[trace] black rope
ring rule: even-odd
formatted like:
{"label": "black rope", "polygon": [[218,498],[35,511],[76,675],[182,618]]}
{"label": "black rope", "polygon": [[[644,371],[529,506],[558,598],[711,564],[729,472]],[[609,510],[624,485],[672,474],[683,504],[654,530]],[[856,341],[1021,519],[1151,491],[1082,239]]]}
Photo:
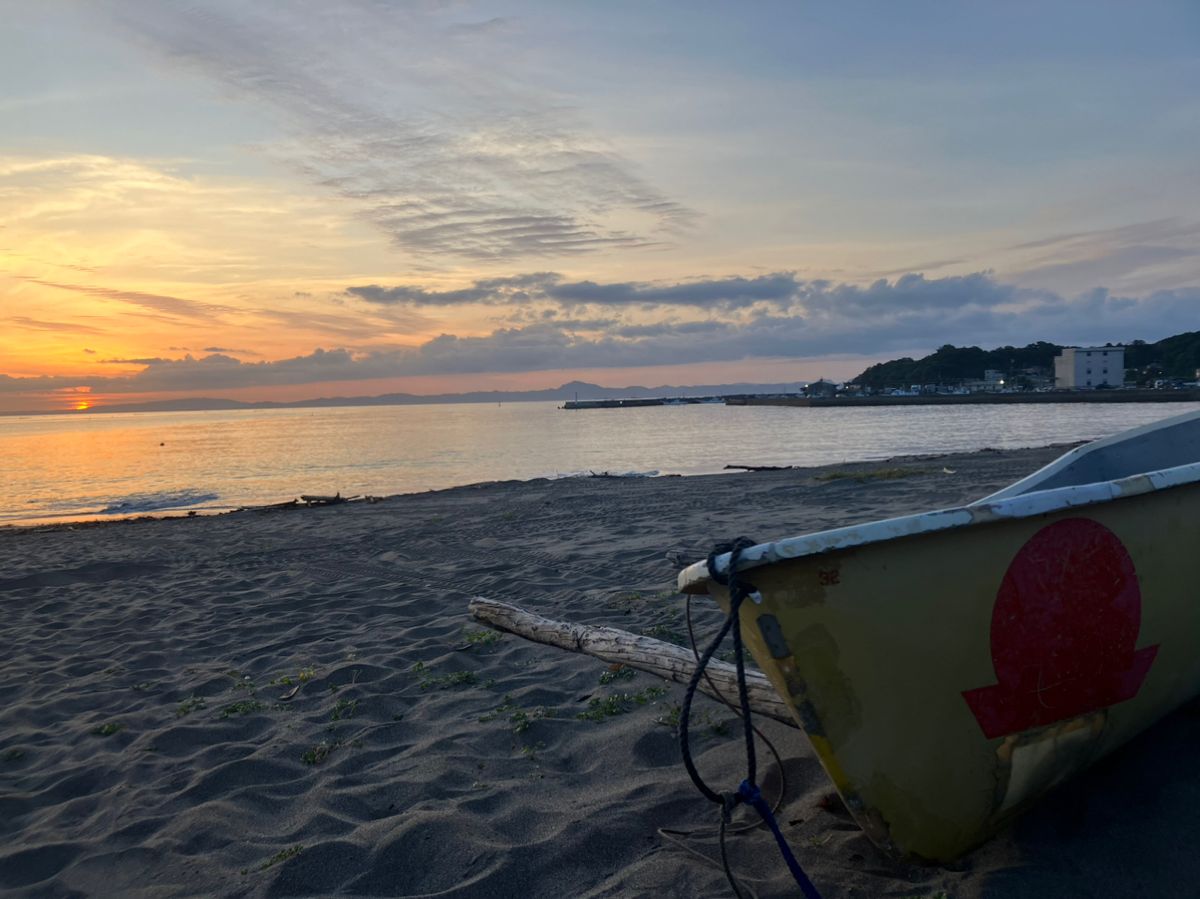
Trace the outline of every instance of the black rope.
{"label": "black rope", "polygon": [[[753,725],[745,674],[744,648],[741,635],[740,608],[745,599],[756,592],[753,585],[741,582],[738,576],[738,562],[743,551],[755,544],[742,536],[728,546],[719,546],[707,557],[707,568],[710,579],[726,587],[729,595],[729,612],[719,632],[700,657],[686,690],[680,716],[680,746],[686,770],[698,790],[711,801],[721,806],[720,843],[722,867],[731,886],[739,899],[743,896],[728,864],[725,843],[725,832],[733,810],[742,802],[752,805],[769,826],[784,859],[806,899],[820,899],[819,894],[799,865],[787,844],[771,809],[762,797],[756,779],[755,729]],[[747,776],[735,793],[720,794],[704,783],[692,759],[689,743],[690,710],[695,693],[709,663],[726,636],[732,632],[738,692],[746,747]],[[717,566],[717,557],[724,552],[729,552],[727,571],[722,573]]]}
{"label": "black rope", "polygon": [[[762,730],[752,724],[755,735],[764,743],[773,757],[779,776],[779,785],[778,794],[771,808],[772,813],[778,812],[787,793],[788,785],[785,767],[778,749]],[[697,647],[692,612],[692,594],[687,594],[685,601],[685,619],[688,632],[689,642],[695,661],[699,663],[700,653]],[[730,701],[705,670],[703,677],[713,695],[741,719],[742,713],[739,707]],[[762,821],[751,821],[738,827],[728,829],[728,833],[735,834],[754,829],[761,825]]]}
{"label": "black rope", "polygon": [[[720,860],[715,860],[690,845],[687,840],[709,831],[706,830],[684,830],[660,827],[656,830],[662,838],[706,863],[722,869],[737,899],[757,899],[757,893],[747,882],[766,883],[770,879],[749,877],[743,874],[735,879],[729,862],[726,841],[728,837],[758,828],[764,823],[760,820],[752,820],[735,827],[726,823],[723,806],[719,814],[719,844]],[[753,726],[755,735],[764,743],[773,757],[779,780],[778,793],[771,808],[772,813],[779,812],[788,789],[786,771],[780,752],[771,739],[758,726]],[[685,617],[690,647],[695,660],[699,663],[701,656],[697,641],[692,611],[692,594],[685,597]],[[710,674],[705,669],[703,677],[714,697],[741,719],[742,713],[738,705],[731,701],[712,679]]]}
{"label": "black rope", "polygon": [[685,767],[693,783],[702,794],[711,801],[719,805],[724,805],[723,796],[709,788],[700,775],[693,761],[689,744],[689,721],[691,707],[699,681],[705,667],[731,628],[731,621],[728,617],[718,634],[702,654],[686,690],[681,710],[679,731],[680,747]]}
{"label": "black rope", "polygon": [[720,583],[727,587],[730,597],[730,614],[732,639],[735,656],[736,675],[746,749],[747,769],[747,779],[756,784],[756,752],[753,737],[752,717],[745,675],[745,664],[741,631],[740,608],[745,599],[756,589],[751,585],[741,583],[738,577],[737,564],[743,551],[756,544],[747,537],[738,537],[729,547],[729,560],[727,573],[723,576],[717,568],[716,559],[719,553],[725,551],[724,546],[710,554],[706,562],[709,573]]}
{"label": "black rope", "polygon": [[[689,744],[689,724],[691,707],[700,681],[708,664],[730,631],[734,631],[735,648],[740,646],[740,628],[738,612],[746,594],[735,589],[736,579],[734,572],[737,559],[742,550],[755,544],[746,538],[738,538],[729,548],[717,547],[709,556],[707,562],[710,577],[730,588],[730,610],[722,627],[701,655],[685,692],[680,718],[679,736],[681,752],[686,770],[697,789],[712,802],[724,807],[727,802],[726,797],[709,787],[704,781],[694,763]],[[739,651],[738,658],[739,703],[742,707],[750,748],[749,758],[753,760],[753,733],[749,726],[750,717],[748,699],[744,679],[744,667]],[[722,575],[716,568],[715,559],[723,551],[730,551],[730,576]]]}
{"label": "black rope", "polygon": [[746,899],[737,881],[732,872],[727,855],[726,842],[727,815],[723,809],[720,817],[719,830],[719,838],[720,856],[723,870],[736,898],[737,899]]}
{"label": "black rope", "polygon": [[729,588],[731,595],[736,594],[740,597],[736,603],[731,602],[732,634],[734,648],[739,700],[742,711],[744,737],[746,746],[747,780],[751,783],[757,783],[756,768],[756,753],[753,737],[752,720],[745,674],[745,666],[739,610],[749,591],[740,591],[733,566],[736,562],[737,554],[741,550],[735,550],[730,558],[731,568],[729,578]]}

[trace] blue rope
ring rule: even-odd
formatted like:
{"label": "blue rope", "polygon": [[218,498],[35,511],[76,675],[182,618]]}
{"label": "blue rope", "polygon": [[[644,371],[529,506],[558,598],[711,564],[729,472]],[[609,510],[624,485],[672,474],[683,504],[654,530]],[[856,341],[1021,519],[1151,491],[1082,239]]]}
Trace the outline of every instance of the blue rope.
{"label": "blue rope", "polygon": [[736,795],[739,799],[754,808],[771,830],[784,860],[806,899],[821,899],[820,895],[801,867],[788,845],[768,804],[763,798],[757,786],[746,780],[741,783]]}
{"label": "blue rope", "polygon": [[[722,825],[726,822],[735,805],[743,802],[755,808],[772,832],[785,862],[806,899],[821,899],[820,895],[800,866],[785,839],[770,807],[762,797],[756,784],[756,762],[753,732],[744,665],[744,649],[740,628],[740,605],[754,590],[753,586],[739,582],[737,567],[741,552],[754,544],[743,536],[728,546],[730,557],[726,573],[719,572],[716,565],[717,554],[727,547],[716,547],[707,560],[707,568],[712,579],[727,587],[730,597],[730,611],[722,628],[700,658],[685,693],[679,731],[680,744],[685,767],[694,784],[709,800],[722,805]],[[694,764],[689,747],[689,724],[692,701],[704,670],[724,639],[732,630],[739,698],[744,725],[747,762],[747,777],[733,796],[722,796],[705,784]],[[727,877],[736,894],[741,896],[724,855],[724,831],[722,826],[722,859]]]}

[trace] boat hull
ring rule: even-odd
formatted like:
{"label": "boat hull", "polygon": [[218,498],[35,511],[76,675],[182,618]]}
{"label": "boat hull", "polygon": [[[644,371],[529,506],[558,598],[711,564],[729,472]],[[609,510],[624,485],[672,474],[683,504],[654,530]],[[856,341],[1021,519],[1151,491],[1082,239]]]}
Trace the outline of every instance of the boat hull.
{"label": "boat hull", "polygon": [[[984,840],[1048,790],[1121,745],[1200,690],[1200,552],[1180,549],[1200,546],[1200,484],[1186,484],[1078,507],[1021,516],[980,516],[970,524],[762,563],[739,575],[761,595],[761,602],[744,601],[741,614],[746,645],[793,712],[852,814],[877,845],[897,855],[949,861]],[[728,609],[726,589],[694,577],[685,589],[704,589]]]}

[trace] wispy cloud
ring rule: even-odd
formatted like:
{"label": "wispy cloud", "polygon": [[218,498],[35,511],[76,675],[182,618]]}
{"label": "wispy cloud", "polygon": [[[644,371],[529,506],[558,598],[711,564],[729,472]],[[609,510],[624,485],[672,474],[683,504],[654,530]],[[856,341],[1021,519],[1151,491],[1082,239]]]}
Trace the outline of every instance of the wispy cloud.
{"label": "wispy cloud", "polygon": [[659,246],[695,221],[695,213],[646,182],[626,158],[594,134],[562,100],[520,78],[517,51],[506,44],[517,25],[511,20],[460,22],[451,8],[361,2],[332,5],[312,0],[298,3],[210,3],[201,7],[148,3],[111,5],[113,15],[160,54],[188,65],[276,115],[293,137],[271,149],[315,182],[358,205],[363,215],[406,252],[494,260],[575,255],[605,249]]}
{"label": "wispy cloud", "polygon": [[1035,249],[1055,246],[1098,245],[1125,245],[1193,237],[1200,235],[1200,223],[1184,221],[1178,218],[1167,218],[1104,229],[1088,230],[1048,236],[1014,245],[1011,249]]}
{"label": "wispy cloud", "polygon": [[170,362],[171,360],[160,357],[141,357],[137,358],[112,358],[100,360],[101,364],[111,364],[129,366],[152,366]]}
{"label": "wispy cloud", "polygon": [[262,355],[261,353],[247,349],[239,349],[215,346],[203,347],[203,352],[208,353],[213,353],[230,355],[253,356],[257,357]]}
{"label": "wispy cloud", "polygon": [[736,277],[717,279],[706,279],[667,285],[627,282],[601,284],[591,281],[556,284],[546,287],[546,297],[564,304],[594,304],[612,306],[647,305],[666,305],[711,306],[733,308],[751,305],[757,302],[781,302],[789,300],[796,295],[799,284],[793,273],[777,273],[753,278]]}
{"label": "wispy cloud", "polygon": [[386,334],[427,332],[437,324],[434,320],[411,309],[399,309],[373,310],[368,314],[332,314],[307,310],[267,309],[252,310],[257,315],[292,332],[317,332],[330,336],[355,341],[370,340]]}
{"label": "wispy cloud", "polygon": [[1022,256],[1022,261],[1012,267],[1012,277],[1023,283],[1037,284],[1059,290],[1082,281],[1107,285],[1119,289],[1133,283],[1153,289],[1200,283],[1200,222],[1169,218],[1110,228],[1053,235],[1015,245],[1009,249]]}
{"label": "wispy cloud", "polygon": [[224,314],[238,311],[226,305],[201,302],[170,296],[104,287],[62,283],[31,277],[15,276],[20,280],[39,285],[133,305],[166,315],[194,319],[215,320]]}
{"label": "wispy cloud", "polygon": [[884,271],[875,272],[873,276],[886,278],[909,273],[924,273],[966,263],[968,260],[961,258],[952,258],[919,263]]}
{"label": "wispy cloud", "polygon": [[75,322],[47,321],[21,316],[7,316],[6,321],[19,328],[44,331],[66,333],[100,334],[105,333],[103,329]]}
{"label": "wispy cloud", "polygon": [[526,302],[547,301],[567,306],[588,305],[615,307],[642,306],[685,306],[730,309],[748,306],[760,302],[786,303],[795,298],[802,288],[794,273],[785,272],[749,278],[739,276],[715,279],[699,278],[676,283],[567,281],[558,273],[538,272],[509,277],[478,280],[467,288],[439,291],[408,285],[385,287],[378,285],[350,286],[345,293],[373,304],[423,306],[451,306],[471,304],[509,306]]}
{"label": "wispy cloud", "polygon": [[[259,284],[287,271],[289,292],[332,270],[345,271],[346,258],[367,242],[344,208],[325,197],[302,195],[275,180],[252,179],[221,169],[190,171],[188,161],[72,154],[57,157],[0,155],[0,218],[8,224],[2,267],[17,275],[33,276],[68,285],[84,284],[126,289],[144,284],[193,285],[210,296],[216,285]],[[148,293],[172,293],[186,289],[174,285],[170,290],[152,289]],[[88,275],[67,274],[65,268]]]}

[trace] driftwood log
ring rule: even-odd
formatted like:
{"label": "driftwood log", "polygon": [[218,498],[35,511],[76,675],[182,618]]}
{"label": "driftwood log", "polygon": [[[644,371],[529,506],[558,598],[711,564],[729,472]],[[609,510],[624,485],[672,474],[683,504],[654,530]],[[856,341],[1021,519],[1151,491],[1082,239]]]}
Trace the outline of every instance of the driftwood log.
{"label": "driftwood log", "polygon": [[[511,633],[529,640],[569,651],[583,653],[610,663],[621,664],[679,683],[689,683],[695,668],[695,658],[690,650],[673,644],[614,628],[570,623],[549,619],[507,603],[476,597],[469,604],[468,610],[474,619],[494,629]],[[765,675],[758,671],[746,670],[746,679],[750,705],[753,712],[795,727],[789,710]],[[701,678],[699,690],[717,699],[726,699],[737,706],[736,670],[734,665],[712,659],[706,669],[712,684]]]}

